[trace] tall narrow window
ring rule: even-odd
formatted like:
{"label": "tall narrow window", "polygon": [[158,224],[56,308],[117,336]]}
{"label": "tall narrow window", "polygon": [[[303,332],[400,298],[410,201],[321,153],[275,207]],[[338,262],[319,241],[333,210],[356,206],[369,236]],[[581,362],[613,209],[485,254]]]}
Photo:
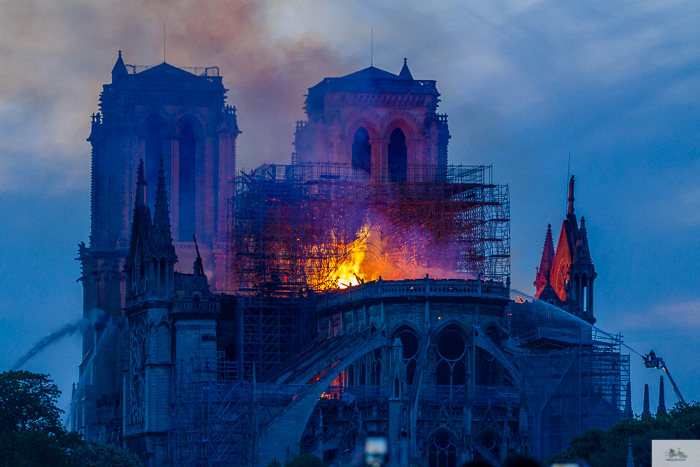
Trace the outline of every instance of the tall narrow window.
{"label": "tall narrow window", "polygon": [[371,146],[369,140],[369,135],[367,131],[364,127],[360,127],[355,133],[352,148],[352,168],[360,170],[371,174]]}
{"label": "tall narrow window", "polygon": [[403,359],[406,367],[407,384],[412,385],[415,373],[419,348],[419,341],[414,331],[409,327],[404,325],[397,329],[392,338],[392,343],[396,338],[400,339],[403,349]]}
{"label": "tall narrow window", "polygon": [[466,367],[465,363],[467,352],[467,345],[462,333],[455,328],[449,328],[441,333],[437,343],[438,359],[435,375],[437,385],[442,386],[463,386],[466,382]]}
{"label": "tall narrow window", "polygon": [[388,148],[388,169],[390,182],[397,183],[402,183],[406,182],[407,176],[407,152],[406,139],[403,131],[397,128],[390,135],[390,140]]}
{"label": "tall narrow window", "polygon": [[428,463],[429,467],[456,467],[457,460],[456,451],[456,447],[451,436],[445,431],[440,429],[433,437],[428,447]]}
{"label": "tall narrow window", "polygon": [[195,233],[196,165],[196,141],[193,129],[189,124],[185,124],[181,132],[179,147],[179,201],[178,206],[179,224],[178,229],[180,241],[190,241]]}

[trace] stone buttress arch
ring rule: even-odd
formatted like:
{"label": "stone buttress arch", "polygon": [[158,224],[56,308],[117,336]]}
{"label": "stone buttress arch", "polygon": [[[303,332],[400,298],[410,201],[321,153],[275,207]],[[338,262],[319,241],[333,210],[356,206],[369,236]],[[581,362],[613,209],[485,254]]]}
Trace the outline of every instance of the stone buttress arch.
{"label": "stone buttress arch", "polygon": [[375,350],[386,346],[386,328],[380,328],[357,348],[328,371],[300,394],[276,417],[260,430],[259,442],[261,446],[276,447],[260,451],[259,465],[266,465],[274,458],[282,458],[286,456],[287,452],[298,453],[303,432],[320,398],[334,380],[350,365],[367,354]]}

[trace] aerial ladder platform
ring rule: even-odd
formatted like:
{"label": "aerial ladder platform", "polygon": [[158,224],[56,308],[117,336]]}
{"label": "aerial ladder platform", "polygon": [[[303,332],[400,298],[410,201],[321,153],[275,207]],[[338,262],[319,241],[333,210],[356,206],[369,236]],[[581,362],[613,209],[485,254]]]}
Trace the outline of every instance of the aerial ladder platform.
{"label": "aerial ladder platform", "polygon": [[663,369],[670,381],[673,387],[675,393],[678,399],[681,403],[686,404],[686,401],[685,401],[669,371],[664,361],[661,357],[656,356],[655,352],[651,349],[650,353],[642,357],[644,361],[646,368]]}

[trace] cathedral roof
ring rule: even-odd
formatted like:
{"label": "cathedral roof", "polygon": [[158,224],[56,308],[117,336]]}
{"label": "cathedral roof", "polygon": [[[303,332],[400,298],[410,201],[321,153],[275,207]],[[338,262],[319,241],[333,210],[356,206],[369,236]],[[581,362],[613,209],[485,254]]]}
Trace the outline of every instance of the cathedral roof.
{"label": "cathedral roof", "polygon": [[182,69],[169,64],[165,62],[140,72],[138,75],[145,76],[163,75],[167,75],[185,77],[197,77],[194,74]]}
{"label": "cathedral roof", "polygon": [[386,93],[394,94],[399,93],[439,95],[434,80],[414,80],[405,61],[401,74],[397,75],[372,66],[342,77],[326,78],[315,86],[309,89],[309,95],[328,92]]}

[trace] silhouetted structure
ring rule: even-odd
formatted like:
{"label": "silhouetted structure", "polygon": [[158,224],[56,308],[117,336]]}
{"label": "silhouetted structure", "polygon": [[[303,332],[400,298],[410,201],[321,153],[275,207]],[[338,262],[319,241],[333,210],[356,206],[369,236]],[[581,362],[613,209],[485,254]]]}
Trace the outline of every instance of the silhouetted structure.
{"label": "silhouetted structure", "polygon": [[644,393],[643,410],[641,415],[644,417],[651,416],[650,408],[649,393],[649,388],[648,384],[645,384]]}
{"label": "silhouetted structure", "polygon": [[665,399],[664,382],[663,375],[660,375],[659,396],[659,402],[657,408],[657,415],[662,413],[666,413],[667,409],[666,410]]}
{"label": "silhouetted structure", "polygon": [[[112,83],[104,85],[100,98],[100,111],[92,116],[92,129],[88,140],[92,146],[91,230],[89,248],[81,243],[79,251],[84,292],[84,315],[97,323],[83,335],[83,360],[80,366],[80,379],[75,396],[73,427],[90,439],[119,440],[122,422],[122,378],[125,354],[122,335],[126,290],[124,270],[129,243],[137,164],[143,159],[144,180],[152,187],[156,187],[161,154],[164,160],[164,175],[171,192],[174,245],[180,259],[189,265],[195,258],[195,250],[190,240],[195,233],[200,240],[202,255],[216,288],[225,286],[226,244],[229,200],[232,194],[229,181],[235,174],[235,144],[239,132],[234,108],[225,104],[225,90],[217,67],[182,69],[165,63],[152,67],[138,67],[125,64],[120,54],[112,70]],[[156,193],[153,189],[143,203],[155,209]]]}
{"label": "silhouetted structure", "polygon": [[[509,196],[507,186],[493,184],[490,166],[449,166],[447,117],[436,113],[439,95],[434,81],[414,80],[405,61],[399,76],[371,67],[341,78],[328,78],[310,89],[306,104],[308,122],[298,123],[291,165],[267,165],[233,178],[229,231],[222,237],[223,172],[196,197],[195,233],[205,241],[202,256],[184,233],[187,208],[176,169],[191,136],[183,128],[177,149],[158,157],[158,172],[149,179],[149,152],[129,152],[119,176],[134,185],[119,194],[130,199],[133,213],[129,246],[109,246],[124,265],[121,294],[112,297],[124,301],[125,320],[116,320],[127,347],[106,347],[116,363],[95,371],[92,386],[83,381],[74,403],[81,418],[99,390],[113,387],[124,411],[119,426],[110,431],[151,466],[261,466],[299,451],[315,453],[331,464],[345,465],[370,431],[387,435],[393,465],[427,464],[431,467],[452,467],[474,458],[500,463],[515,452],[544,457],[564,448],[569,439],[588,428],[609,426],[624,416],[629,359],[620,353],[621,337],[600,332],[541,301],[517,303],[510,300]],[[572,178],[568,213],[555,254],[549,229],[536,285],[573,314],[593,323],[592,282],[595,277],[583,219],[579,228],[574,214]],[[139,88],[150,106],[179,115],[190,112],[187,102],[170,103],[168,94],[151,94],[146,83],[176,77],[194,88],[201,78],[221,91],[220,78],[208,70],[202,77],[165,65],[131,74],[119,58],[113,80],[116,107]],[[234,141],[238,132],[232,111],[218,113],[225,137]],[[93,215],[122,217],[106,223],[121,228],[129,218],[113,204],[105,214],[93,204]],[[224,270],[228,273],[227,295],[210,289],[207,276],[212,273],[219,290]],[[101,419],[73,424],[95,438]],[[211,180],[206,150],[196,188]],[[122,370],[122,391],[107,377],[112,368]],[[92,189],[110,191],[112,185],[100,178]],[[93,244],[81,254],[84,266],[93,253]],[[175,271],[179,260],[194,270]],[[93,133],[109,128],[107,116]],[[92,356],[80,368],[93,371]],[[144,109],[139,125],[153,117]],[[218,253],[229,255],[226,270]],[[172,192],[172,225],[167,195]],[[227,244],[215,243],[208,231]]]}

